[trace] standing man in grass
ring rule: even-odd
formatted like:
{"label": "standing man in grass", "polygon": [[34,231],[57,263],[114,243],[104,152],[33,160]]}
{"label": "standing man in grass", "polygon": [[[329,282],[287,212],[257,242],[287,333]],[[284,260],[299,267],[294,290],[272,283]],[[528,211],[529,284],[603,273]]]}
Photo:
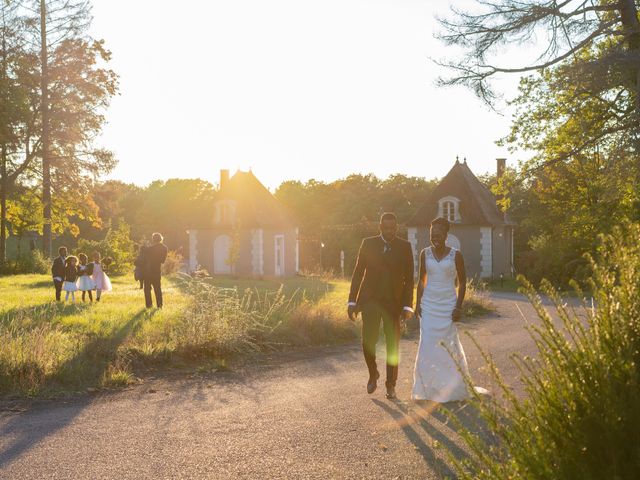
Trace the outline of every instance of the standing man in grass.
{"label": "standing man in grass", "polygon": [[382,322],[386,343],[386,398],[396,399],[395,387],[397,379],[399,358],[399,343],[401,331],[401,322],[411,317],[413,313],[414,266],[412,248],[409,242],[397,237],[398,224],[396,216],[392,213],[383,213],[380,222],[380,235],[364,239],[361,245],[352,279],[348,305],[348,316],[353,322],[358,312],[362,312],[362,337],[364,356],[369,372],[367,391],[371,395],[376,389],[379,376],[376,361],[376,346],[379,334],[380,322]]}
{"label": "standing man in grass", "polygon": [[167,256],[168,250],[166,246],[163,242],[163,236],[158,232],[152,234],[152,245],[146,248],[144,252],[144,267],[143,282],[146,307],[150,309],[153,305],[151,294],[151,289],[153,286],[157,307],[162,309],[163,303],[161,284],[161,266],[165,261]]}
{"label": "standing man in grass", "polygon": [[67,255],[67,247],[61,246],[58,250],[59,256],[54,259],[51,270],[55,289],[55,295],[56,301],[61,301],[61,292],[64,281],[65,275],[65,263]]}

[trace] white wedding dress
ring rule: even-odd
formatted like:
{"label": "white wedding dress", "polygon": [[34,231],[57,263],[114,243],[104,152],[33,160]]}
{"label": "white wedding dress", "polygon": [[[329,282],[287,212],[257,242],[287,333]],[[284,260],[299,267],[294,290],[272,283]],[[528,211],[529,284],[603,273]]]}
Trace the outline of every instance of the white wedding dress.
{"label": "white wedding dress", "polygon": [[430,246],[424,250],[427,276],[427,283],[421,299],[420,338],[418,352],[415,364],[412,398],[416,400],[430,400],[442,403],[467,399],[470,395],[458,366],[467,374],[468,370],[467,361],[454,324],[452,320],[452,313],[457,301],[455,282],[457,275],[455,261],[456,250],[451,248],[449,254],[437,262]]}

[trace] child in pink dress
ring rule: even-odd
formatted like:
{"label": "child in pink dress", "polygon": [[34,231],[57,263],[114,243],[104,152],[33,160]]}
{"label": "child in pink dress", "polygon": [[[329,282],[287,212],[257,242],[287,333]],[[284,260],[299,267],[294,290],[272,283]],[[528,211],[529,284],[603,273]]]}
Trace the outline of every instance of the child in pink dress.
{"label": "child in pink dress", "polygon": [[100,301],[102,291],[112,291],[112,286],[109,278],[104,272],[100,261],[101,257],[99,252],[95,252],[92,254],[93,262],[93,271],[92,278],[95,284],[96,292],[96,301]]}

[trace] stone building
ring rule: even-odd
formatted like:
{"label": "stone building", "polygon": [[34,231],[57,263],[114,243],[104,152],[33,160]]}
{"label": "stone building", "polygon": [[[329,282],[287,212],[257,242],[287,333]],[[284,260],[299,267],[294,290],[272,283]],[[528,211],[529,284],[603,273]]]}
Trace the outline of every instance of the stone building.
{"label": "stone building", "polygon": [[[497,278],[502,274],[506,277],[513,274],[513,223],[509,221],[497,206],[495,196],[482,184],[468,167],[466,160],[461,164],[457,159],[455,165],[442,180],[428,199],[407,224],[408,228],[408,238],[412,245],[417,269],[420,251],[429,245],[429,232],[430,222],[435,218],[441,216],[447,218],[451,223],[447,244],[452,247],[460,250],[464,256],[467,276],[486,279]],[[497,175],[501,176],[505,168],[506,159],[497,159]]]}
{"label": "stone building", "polygon": [[188,230],[189,240],[189,270],[194,271],[200,265],[213,275],[264,276],[293,276],[299,272],[299,254],[298,229],[290,214],[251,172],[238,172],[230,179],[228,170],[221,170],[220,187],[215,197],[209,224]]}

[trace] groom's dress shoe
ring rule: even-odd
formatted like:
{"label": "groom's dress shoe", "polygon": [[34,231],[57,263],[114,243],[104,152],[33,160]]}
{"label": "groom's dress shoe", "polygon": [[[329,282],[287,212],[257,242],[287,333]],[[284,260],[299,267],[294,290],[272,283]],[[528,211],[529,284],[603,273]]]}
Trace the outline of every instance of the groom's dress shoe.
{"label": "groom's dress shoe", "polygon": [[380,376],[378,372],[375,377],[370,377],[370,378],[367,384],[367,390],[368,394],[372,394],[376,390],[377,386],[377,380]]}
{"label": "groom's dress shoe", "polygon": [[397,399],[396,393],[395,391],[395,387],[391,386],[392,387],[387,387],[387,391],[386,396],[387,399],[393,400]]}

